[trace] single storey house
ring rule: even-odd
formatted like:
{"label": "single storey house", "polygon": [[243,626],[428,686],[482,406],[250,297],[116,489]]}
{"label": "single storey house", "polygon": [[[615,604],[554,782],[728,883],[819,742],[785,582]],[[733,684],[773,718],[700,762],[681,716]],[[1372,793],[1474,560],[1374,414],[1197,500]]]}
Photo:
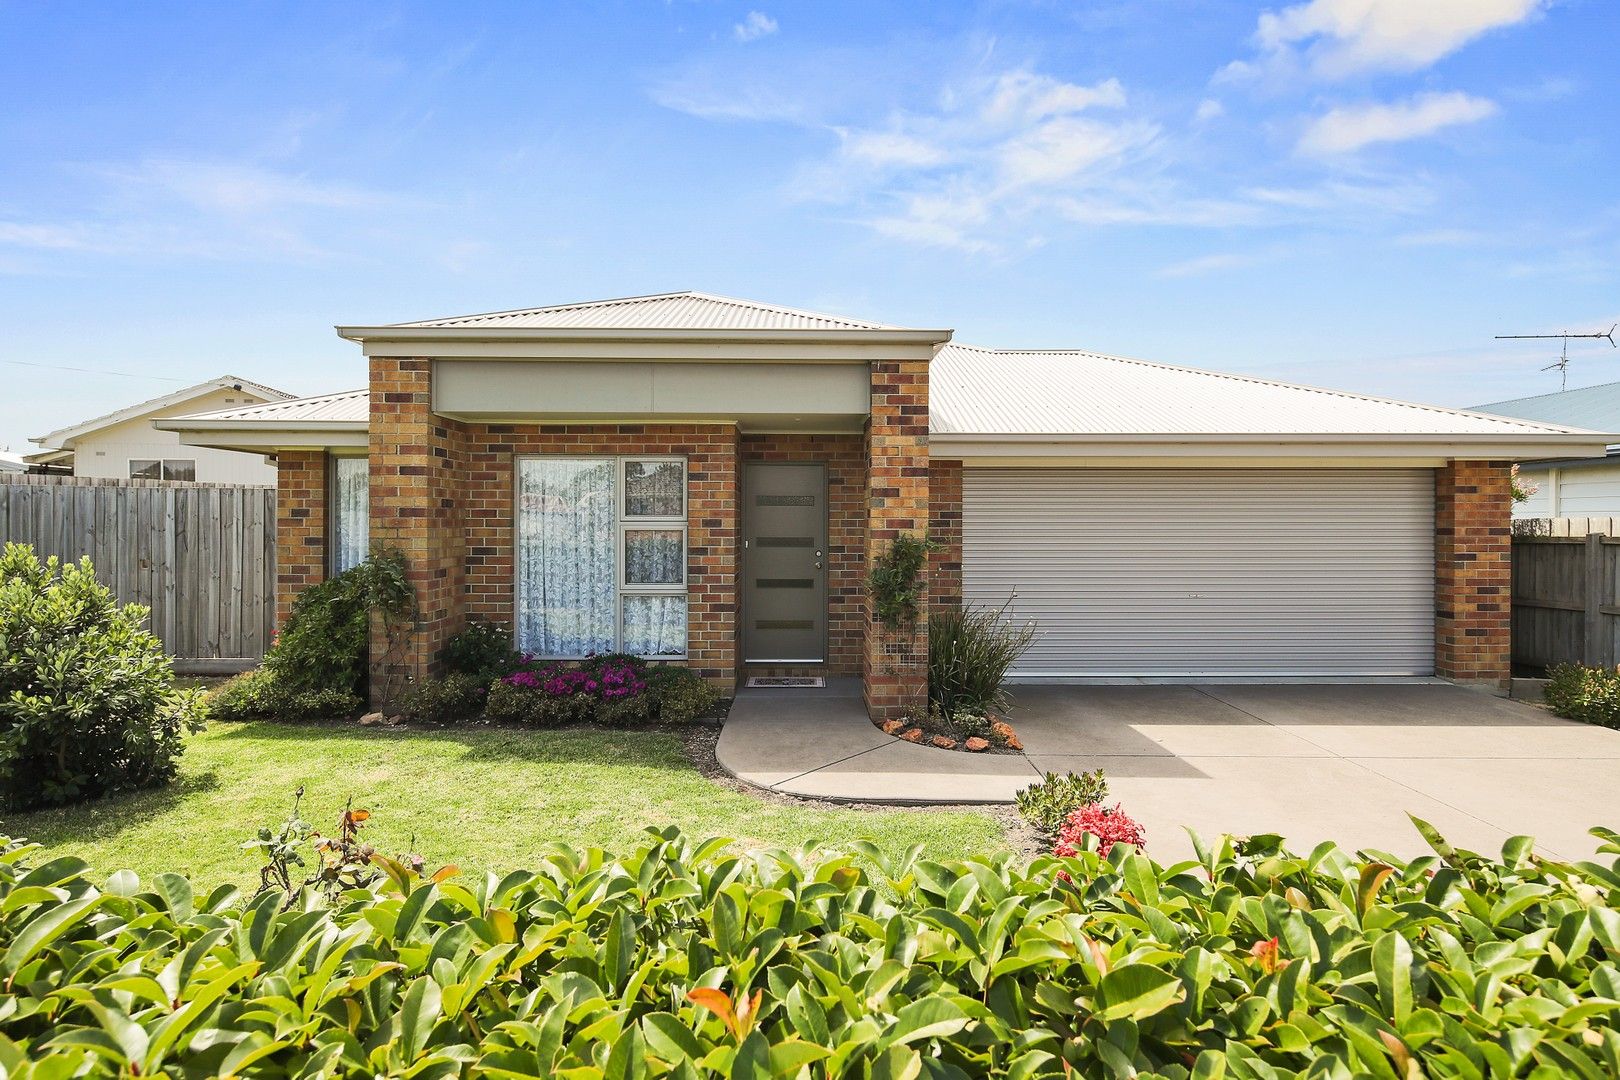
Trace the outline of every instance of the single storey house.
{"label": "single storey house", "polygon": [[[1519,480],[1530,496],[1514,506],[1515,518],[1620,517],[1620,444],[1611,444],[1600,454],[1585,458],[1552,461],[1528,459],[1520,461]],[[1569,425],[1606,432],[1620,430],[1620,381],[1477,406],[1476,411],[1548,423]]]}
{"label": "single storey house", "polygon": [[993,605],[1040,630],[1015,674],[1026,679],[1435,676],[1499,691],[1509,678],[1509,461],[1601,455],[1607,438],[1575,429],[1077,351],[1001,350],[953,343],[951,330],[901,327],[689,292],[383,325],[340,326],[370,361],[366,389],[160,421],[189,444],[276,454],[279,474],[279,604],[380,542],[403,550],[420,598],[420,624],[401,665],[417,677],[437,671],[443,644],[472,618],[508,625],[523,651],[562,659],[615,649],[687,664],[728,692],[744,675],[818,672],[862,677],[870,713],[888,717],[926,702],[927,621],[889,629],[868,611],[866,570],[901,534],[926,534],[935,542],[923,603]]}
{"label": "single storey house", "polygon": [[26,458],[33,465],[54,467],[84,477],[194,481],[237,484],[275,484],[276,468],[262,453],[243,453],[224,448],[183,446],[177,433],[155,426],[155,420],[205,411],[287,400],[294,396],[283,391],[231,375],[224,375],[32,438],[42,449]]}

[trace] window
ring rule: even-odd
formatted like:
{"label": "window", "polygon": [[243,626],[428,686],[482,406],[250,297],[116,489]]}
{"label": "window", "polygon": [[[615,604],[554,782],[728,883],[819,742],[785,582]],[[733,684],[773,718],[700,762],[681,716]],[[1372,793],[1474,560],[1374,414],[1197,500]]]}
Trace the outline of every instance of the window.
{"label": "window", "polygon": [[133,479],[172,480],[195,481],[195,461],[190,459],[129,459],[129,476]]}
{"label": "window", "polygon": [[576,659],[592,653],[620,651],[656,659],[685,656],[687,631],[685,486],[687,466],[682,458],[567,458],[546,456],[519,459],[517,481],[518,558],[516,612],[518,646],[536,656]]}
{"label": "window", "polygon": [[331,472],[332,508],[330,569],[334,575],[353,567],[365,559],[369,544],[369,460],[365,457],[333,457]]}

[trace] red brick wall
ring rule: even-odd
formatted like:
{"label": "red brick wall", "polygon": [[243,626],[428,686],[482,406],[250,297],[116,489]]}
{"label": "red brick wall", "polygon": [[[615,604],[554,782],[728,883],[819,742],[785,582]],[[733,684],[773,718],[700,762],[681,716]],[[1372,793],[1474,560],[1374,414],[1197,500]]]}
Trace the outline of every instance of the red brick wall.
{"label": "red brick wall", "polygon": [[521,455],[680,455],[686,457],[688,473],[688,665],[727,694],[734,690],[737,660],[737,504],[739,438],[732,425],[557,425],[466,424],[467,456],[460,526],[466,537],[465,571],[466,614],[510,627],[513,620],[515,576],[515,458]]}
{"label": "red brick wall", "polygon": [[396,656],[388,656],[380,633],[373,636],[372,694],[375,701],[384,701],[403,688],[403,679],[417,679],[439,673],[442,647],[464,624],[463,606],[466,533],[459,499],[467,467],[466,426],[431,413],[431,361],[423,358],[372,358],[370,369],[370,539],[372,544],[396,548],[403,552],[417,597],[419,619],[406,647]]}
{"label": "red brick wall", "polygon": [[278,629],[285,624],[295,597],[304,588],[325,579],[327,564],[327,457],[324,451],[280,451],[277,456],[277,484],[276,625]]}
{"label": "red brick wall", "polygon": [[[871,366],[871,411],[867,433],[869,467],[867,548],[869,565],[886,552],[895,537],[925,533],[929,524],[928,361],[875,361]],[[864,700],[873,719],[885,719],[926,708],[927,612],[928,595],[925,583],[921,617],[910,628],[888,629],[878,622],[869,602],[863,665]]]}
{"label": "red brick wall", "polygon": [[1511,675],[1511,495],[1509,462],[1457,461],[1435,472],[1436,626],[1436,674],[1460,683],[1471,683],[1505,691]]}
{"label": "red brick wall", "polygon": [[828,590],[828,661],[824,669],[831,675],[854,676],[861,675],[865,621],[865,588],[866,466],[864,438],[859,434],[745,434],[741,440],[743,461],[826,462],[828,481],[828,548],[826,554]]}
{"label": "red brick wall", "polygon": [[929,497],[930,515],[929,534],[935,545],[930,557],[930,596],[934,605],[959,605],[962,601],[962,523],[963,467],[960,461],[933,458],[929,464]]}

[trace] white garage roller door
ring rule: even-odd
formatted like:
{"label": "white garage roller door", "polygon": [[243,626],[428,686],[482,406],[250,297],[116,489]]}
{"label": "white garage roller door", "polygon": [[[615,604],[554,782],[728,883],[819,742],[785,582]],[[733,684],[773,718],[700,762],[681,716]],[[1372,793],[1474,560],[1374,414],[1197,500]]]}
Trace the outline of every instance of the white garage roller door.
{"label": "white garage roller door", "polygon": [[1013,596],[1010,616],[1037,622],[1041,634],[1014,671],[1025,677],[1423,675],[1433,672],[1433,472],[1425,469],[1059,469],[969,468],[963,472],[963,578],[965,599],[974,604],[999,606]]}

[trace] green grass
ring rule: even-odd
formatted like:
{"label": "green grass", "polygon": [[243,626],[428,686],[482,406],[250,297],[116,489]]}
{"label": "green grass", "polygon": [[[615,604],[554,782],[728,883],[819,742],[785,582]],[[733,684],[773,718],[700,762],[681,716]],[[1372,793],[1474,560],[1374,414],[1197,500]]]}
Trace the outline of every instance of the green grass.
{"label": "green grass", "polygon": [[483,729],[418,731],[261,723],[221,724],[190,738],[177,781],[162,789],[66,809],[13,816],[0,831],[44,843],[51,855],[77,855],[103,875],[127,867],[146,879],[166,869],[184,873],[205,888],[228,880],[244,887],[257,882],[255,857],[240,847],[259,827],[285,821],[296,788],[304,787],[303,818],[330,833],[348,797],[374,814],[366,836],[383,853],[417,851],[433,865],[452,862],[473,873],[530,867],[549,843],[629,851],[645,826],[677,825],[694,836],[728,836],[748,847],[797,847],[809,841],[840,844],[865,836],[892,852],[920,842],[933,858],[952,858],[1004,849],[1004,833],[991,815],[969,811],[820,809],[774,804],[706,779],[695,770],[676,735],[662,733]]}

